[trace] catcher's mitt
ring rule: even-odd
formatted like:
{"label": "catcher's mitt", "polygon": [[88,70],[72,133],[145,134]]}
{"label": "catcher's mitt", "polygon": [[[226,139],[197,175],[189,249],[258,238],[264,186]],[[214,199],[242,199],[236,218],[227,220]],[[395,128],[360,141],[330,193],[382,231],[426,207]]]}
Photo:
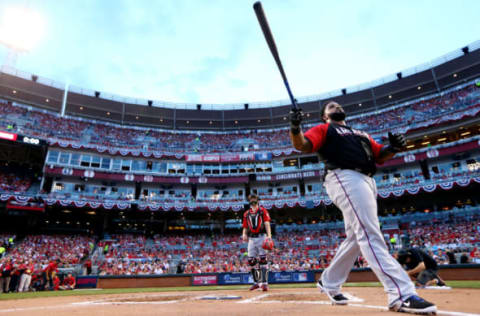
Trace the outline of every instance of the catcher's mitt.
{"label": "catcher's mitt", "polygon": [[262,247],[263,249],[268,250],[273,250],[274,246],[274,243],[272,239],[270,238],[266,238],[263,242]]}

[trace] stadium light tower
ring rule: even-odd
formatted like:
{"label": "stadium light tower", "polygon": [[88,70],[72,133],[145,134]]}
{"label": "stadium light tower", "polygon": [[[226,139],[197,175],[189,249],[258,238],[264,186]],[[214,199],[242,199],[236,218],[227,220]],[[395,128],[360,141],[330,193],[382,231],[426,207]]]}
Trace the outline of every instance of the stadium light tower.
{"label": "stadium light tower", "polygon": [[44,21],[39,13],[27,8],[15,7],[5,9],[1,17],[0,24],[0,43],[4,45],[7,49],[7,56],[4,61],[4,65],[12,67],[15,67],[19,54],[28,52],[39,42],[43,35],[44,31]]}

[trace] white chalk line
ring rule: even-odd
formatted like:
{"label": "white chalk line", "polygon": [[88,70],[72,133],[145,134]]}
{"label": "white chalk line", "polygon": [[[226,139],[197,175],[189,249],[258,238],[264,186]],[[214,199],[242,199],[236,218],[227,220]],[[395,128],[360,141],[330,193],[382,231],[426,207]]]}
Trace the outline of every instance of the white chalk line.
{"label": "white chalk line", "polygon": [[26,311],[38,310],[47,309],[53,309],[70,308],[74,306],[71,304],[63,304],[61,305],[41,306],[33,307],[17,308],[1,309],[0,312],[1,313],[17,312]]}
{"label": "white chalk line", "polygon": [[[283,303],[292,304],[297,304],[301,305],[301,304],[324,305],[333,305],[331,301],[286,301],[274,300],[262,301],[256,300],[251,303],[258,304],[279,304]],[[480,314],[469,313],[449,311],[438,310],[436,315],[459,316],[480,316]],[[350,303],[345,307],[351,306],[364,308],[384,310],[388,310],[388,308],[384,306],[371,305],[367,304]]]}
{"label": "white chalk line", "polygon": [[[191,300],[198,300],[205,296],[203,295],[199,296],[183,295],[176,295],[179,296],[189,296],[180,300],[163,301],[159,302],[128,302],[114,301],[122,298],[115,298],[111,299],[90,301],[48,306],[43,306],[19,308],[0,309],[0,313],[17,312],[39,310],[52,309],[71,308],[81,306],[104,305],[149,305],[172,304],[185,302]],[[296,304],[300,305],[304,304],[323,305],[332,305],[332,301],[294,301],[266,300],[261,300],[271,295],[272,294],[263,294],[251,298],[236,302],[237,303],[270,304]],[[436,315],[457,316],[480,316],[480,314],[459,312],[438,310]],[[346,307],[350,306],[364,308],[383,310],[389,310],[384,306],[354,303],[349,303]],[[147,297],[159,297],[172,296],[171,294],[158,294]]]}
{"label": "white chalk line", "polygon": [[236,302],[237,303],[242,304],[256,302],[261,299],[269,296],[271,294],[263,294],[261,295],[255,296],[255,297],[243,300]]}

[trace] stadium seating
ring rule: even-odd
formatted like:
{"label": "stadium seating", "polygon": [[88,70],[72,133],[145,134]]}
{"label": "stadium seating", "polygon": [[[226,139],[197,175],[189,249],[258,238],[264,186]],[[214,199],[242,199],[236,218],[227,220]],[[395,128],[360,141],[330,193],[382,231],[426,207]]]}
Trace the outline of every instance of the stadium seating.
{"label": "stadium seating", "polygon": [[32,177],[34,177],[24,170],[19,170],[16,168],[12,168],[4,167],[0,169],[0,193],[6,192],[10,192],[23,193],[28,191],[32,184],[33,180]]}
{"label": "stadium seating", "polygon": [[[156,236],[151,239],[133,235],[114,235],[101,244],[110,243],[110,248],[103,258],[99,258],[99,269],[102,274],[111,274],[115,275],[176,273],[178,265],[182,265],[183,273],[236,272],[248,272],[249,268],[246,262],[246,245],[238,235],[219,235],[212,237],[204,235],[180,236]],[[409,246],[425,248],[430,251],[440,264],[448,264],[447,252],[451,251],[457,254],[468,253],[472,262],[479,260],[480,234],[480,218],[477,207],[473,209],[456,209],[446,212],[425,214],[421,213],[395,217],[397,222],[408,222],[408,228],[391,230],[386,236],[395,235],[400,240],[408,236]],[[326,268],[334,255],[336,249],[345,237],[342,221],[329,226],[325,223],[304,225],[280,225],[275,236],[276,249],[269,254],[272,271],[284,271]],[[361,257],[357,262],[358,267],[367,266],[366,262]],[[390,217],[380,219],[385,223],[395,219]],[[392,252],[403,245],[399,244],[391,248]]]}
{"label": "stadium seating", "polygon": [[[88,121],[75,118],[62,118],[57,114],[43,110],[37,110],[18,104],[14,105],[5,101],[0,101],[0,129],[9,130],[32,136],[61,141],[73,141],[78,144],[86,144],[117,148],[148,151],[185,152],[239,152],[247,148],[255,150],[282,148],[290,147],[288,129],[282,129],[262,131],[248,130],[239,132],[227,133],[175,132],[144,128],[134,128],[93,121]],[[432,126],[442,121],[458,119],[458,114],[474,109],[480,110],[480,89],[473,84],[469,84],[461,89],[456,88],[433,97],[394,106],[377,113],[364,114],[351,117],[347,121],[353,127],[365,130],[378,139],[383,135],[385,128],[409,130],[425,127],[425,124]]]}

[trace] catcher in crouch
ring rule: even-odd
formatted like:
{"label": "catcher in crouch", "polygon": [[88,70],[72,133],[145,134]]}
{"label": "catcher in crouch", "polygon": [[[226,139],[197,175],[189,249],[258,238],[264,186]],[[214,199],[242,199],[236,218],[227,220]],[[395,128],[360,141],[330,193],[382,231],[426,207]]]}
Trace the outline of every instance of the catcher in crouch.
{"label": "catcher in crouch", "polygon": [[[259,205],[259,197],[253,194],[248,197],[250,208],[243,214],[243,229],[242,238],[245,243],[248,239],[248,262],[251,267],[251,272],[253,277],[254,283],[250,288],[251,291],[261,288],[264,291],[268,291],[268,264],[265,250],[272,250],[274,246],[271,236],[270,216],[267,210]],[[256,267],[258,263],[259,268]]]}

